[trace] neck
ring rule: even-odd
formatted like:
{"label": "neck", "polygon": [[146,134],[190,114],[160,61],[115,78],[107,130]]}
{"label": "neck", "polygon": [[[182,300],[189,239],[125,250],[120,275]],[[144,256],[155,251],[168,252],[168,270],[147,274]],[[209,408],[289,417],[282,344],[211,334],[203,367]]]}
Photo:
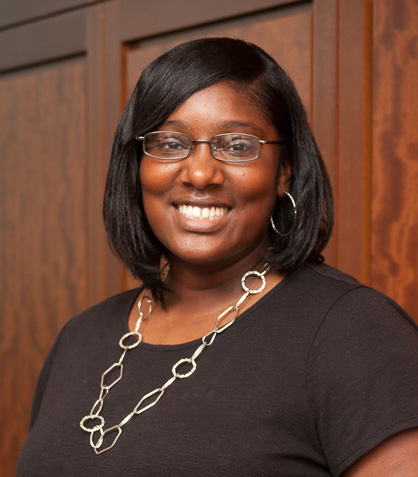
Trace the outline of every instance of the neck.
{"label": "neck", "polygon": [[169,262],[169,285],[175,294],[190,293],[199,293],[222,291],[224,293],[228,291],[241,291],[241,277],[250,270],[260,270],[265,262],[264,258],[265,252],[248,255],[243,259],[232,261],[228,263],[198,264],[183,262],[170,257]]}
{"label": "neck", "polygon": [[[243,260],[232,261],[228,263],[206,265],[185,263],[174,258],[169,260],[168,284],[171,290],[165,297],[165,309],[169,316],[176,316],[176,311],[179,311],[178,315],[183,317],[186,309],[189,316],[198,316],[202,317],[207,314],[211,320],[214,313],[235,303],[243,292],[241,281],[242,275],[251,270],[261,270],[265,262],[264,258],[265,252],[247,255]],[[253,302],[252,298],[248,303]]]}
{"label": "neck", "polygon": [[[170,269],[168,280],[172,292],[167,293],[165,297],[165,307],[163,308],[156,302],[153,306],[152,319],[146,320],[141,327],[145,342],[153,344],[177,344],[192,341],[203,336],[212,329],[216,318],[229,307],[235,304],[242,297],[244,292],[241,282],[243,275],[249,271],[261,271],[265,262],[260,256],[252,256],[252,261],[239,261],[218,267],[205,267],[180,263],[175,260],[169,261]],[[252,305],[278,283],[284,277],[270,269],[266,278],[266,286],[260,293],[249,295],[239,307],[240,314]],[[259,289],[261,279],[253,276],[246,279],[245,285],[252,289]],[[133,330],[138,314],[135,306],[131,313],[129,329]],[[232,319],[229,315],[224,319]]]}

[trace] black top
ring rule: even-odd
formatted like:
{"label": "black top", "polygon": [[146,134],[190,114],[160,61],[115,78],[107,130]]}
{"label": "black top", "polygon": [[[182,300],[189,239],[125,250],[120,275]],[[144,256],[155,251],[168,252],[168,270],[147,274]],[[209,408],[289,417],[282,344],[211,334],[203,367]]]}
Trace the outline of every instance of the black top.
{"label": "black top", "polygon": [[[101,374],[120,357],[119,339],[127,330],[129,313],[139,290],[128,291],[104,301],[71,320],[63,329],[50,353],[39,379],[34,400],[31,430],[20,456],[17,473],[18,477],[95,475],[154,476],[320,476],[339,475],[361,456],[395,433],[418,426],[418,330],[411,318],[390,299],[326,265],[309,265],[290,275],[243,314],[197,359],[197,371],[189,378],[176,381],[156,405],[127,424],[114,448],[98,456],[89,445],[89,434],[79,428],[80,419],[89,412],[98,396]],[[165,383],[171,375],[171,368],[179,359],[190,357],[199,344],[198,340],[184,345],[157,346],[143,343],[126,354],[123,377],[106,398],[103,413],[107,427],[117,424],[130,412],[142,396]]]}

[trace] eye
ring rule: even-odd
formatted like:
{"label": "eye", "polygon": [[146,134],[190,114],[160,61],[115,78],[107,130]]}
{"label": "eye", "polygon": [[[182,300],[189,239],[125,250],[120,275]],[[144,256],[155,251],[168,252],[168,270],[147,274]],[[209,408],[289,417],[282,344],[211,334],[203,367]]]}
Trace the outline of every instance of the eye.
{"label": "eye", "polygon": [[256,138],[249,136],[230,135],[226,136],[220,136],[220,140],[217,146],[218,150],[222,150],[224,154],[234,157],[245,157],[252,156],[258,152],[259,143]]}
{"label": "eye", "polygon": [[169,136],[165,135],[159,137],[155,146],[160,152],[171,153],[175,153],[187,151],[189,147],[188,141],[184,138],[180,136],[174,136],[176,135]]}

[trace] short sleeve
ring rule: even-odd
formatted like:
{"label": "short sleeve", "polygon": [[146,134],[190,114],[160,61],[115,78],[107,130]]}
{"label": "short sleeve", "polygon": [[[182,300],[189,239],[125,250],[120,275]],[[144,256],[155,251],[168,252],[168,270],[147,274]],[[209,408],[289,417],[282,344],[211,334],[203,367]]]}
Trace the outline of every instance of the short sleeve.
{"label": "short sleeve", "polygon": [[385,440],[398,432],[418,426],[418,329],[412,319],[390,299],[371,289],[361,287],[347,293],[332,306],[317,332],[311,349],[307,377],[311,402],[322,447],[333,475],[339,475],[362,456]]}

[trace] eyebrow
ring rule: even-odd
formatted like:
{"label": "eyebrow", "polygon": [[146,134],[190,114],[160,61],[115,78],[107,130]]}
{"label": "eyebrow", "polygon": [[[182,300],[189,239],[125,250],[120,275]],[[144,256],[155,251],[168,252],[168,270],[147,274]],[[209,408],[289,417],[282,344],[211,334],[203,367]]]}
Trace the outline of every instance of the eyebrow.
{"label": "eyebrow", "polygon": [[259,131],[261,131],[260,127],[259,127],[255,124],[252,122],[231,121],[225,121],[227,122],[222,123],[221,127],[227,129],[238,127],[239,128],[250,128],[255,129]]}
{"label": "eyebrow", "polygon": [[[258,131],[262,131],[261,128],[252,122],[248,122],[236,121],[230,120],[232,121],[226,121],[220,124],[220,128],[223,129],[246,128],[250,128],[254,129]],[[170,120],[162,123],[159,127],[170,126],[176,126],[186,128],[188,127],[188,124],[182,121],[178,120]]]}
{"label": "eyebrow", "polygon": [[187,127],[187,124],[181,121],[175,120],[169,120],[171,121],[166,121],[161,124],[160,127],[169,126],[174,126]]}

